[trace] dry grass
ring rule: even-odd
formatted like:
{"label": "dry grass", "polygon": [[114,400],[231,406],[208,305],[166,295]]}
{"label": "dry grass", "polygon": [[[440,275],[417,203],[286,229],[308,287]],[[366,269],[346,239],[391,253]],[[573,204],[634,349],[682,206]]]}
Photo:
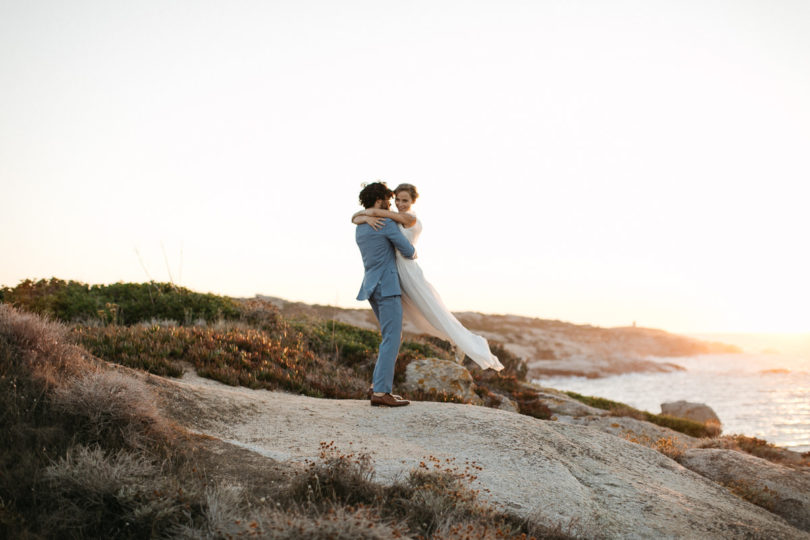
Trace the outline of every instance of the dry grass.
{"label": "dry grass", "polygon": [[686,446],[675,439],[671,437],[661,437],[654,439],[646,435],[640,435],[631,431],[626,431],[623,435],[624,439],[634,443],[649,447],[676,461],[682,456],[686,450]]}
{"label": "dry grass", "polygon": [[708,441],[704,441],[699,448],[717,448],[734,450],[746,453],[782,465],[797,468],[810,467],[810,452],[801,454],[778,447],[764,440],[739,434],[733,434],[724,436]]}
{"label": "dry grass", "polygon": [[157,532],[167,530],[171,523],[184,520],[188,506],[197,496],[193,493],[184,492],[181,482],[172,475],[163,475],[160,465],[143,454],[122,450],[109,454],[99,447],[88,447],[80,445],[68,450],[65,456],[45,469],[43,487],[47,488],[50,510],[45,517],[46,531],[80,531],[82,536],[108,537],[127,536],[149,536]]}
{"label": "dry grass", "polygon": [[166,420],[159,414],[155,404],[155,397],[142,381],[115,371],[90,372],[82,377],[67,377],[62,385],[54,389],[51,396],[52,406],[55,410],[80,420],[76,422],[82,440],[90,444],[104,444],[108,446],[144,449],[156,441],[164,441],[171,437],[171,429]]}
{"label": "dry grass", "polygon": [[738,480],[725,484],[728,489],[736,495],[746,500],[771,512],[775,512],[778,496],[777,492],[763,485],[759,487],[753,483],[742,480]]}

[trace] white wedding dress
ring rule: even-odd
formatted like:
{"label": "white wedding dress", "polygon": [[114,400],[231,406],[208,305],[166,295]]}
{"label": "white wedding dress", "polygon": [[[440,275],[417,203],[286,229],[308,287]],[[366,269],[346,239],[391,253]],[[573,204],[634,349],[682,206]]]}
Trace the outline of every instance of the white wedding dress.
{"label": "white wedding dress", "polygon": [[[407,259],[396,251],[396,263],[402,291],[402,300],[403,316],[423,332],[451,342],[484,369],[491,368],[497,371],[502,370],[503,366],[495,355],[491,353],[486,339],[467,330],[445,306],[437,292],[424,277],[423,272],[415,260]],[[398,225],[405,236],[414,245],[422,230],[421,221],[417,218],[416,223],[409,228]]]}

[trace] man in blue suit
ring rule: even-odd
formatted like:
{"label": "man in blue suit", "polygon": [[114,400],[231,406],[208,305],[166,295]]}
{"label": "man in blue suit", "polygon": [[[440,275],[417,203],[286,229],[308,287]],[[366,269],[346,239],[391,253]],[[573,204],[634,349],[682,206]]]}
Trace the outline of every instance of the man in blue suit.
{"label": "man in blue suit", "polygon": [[[400,283],[395,261],[395,249],[407,258],[412,259],[416,257],[414,248],[391,219],[385,219],[382,227],[378,231],[365,223],[356,226],[356,240],[361,252],[365,273],[357,300],[368,300],[380,325],[382,337],[373,376],[373,390],[370,400],[373,406],[406,406],[410,402],[392,394],[394,368],[400,345],[402,329],[402,312]],[[375,182],[364,187],[359,196],[361,204],[366,208],[388,209],[393,192],[382,182]]]}

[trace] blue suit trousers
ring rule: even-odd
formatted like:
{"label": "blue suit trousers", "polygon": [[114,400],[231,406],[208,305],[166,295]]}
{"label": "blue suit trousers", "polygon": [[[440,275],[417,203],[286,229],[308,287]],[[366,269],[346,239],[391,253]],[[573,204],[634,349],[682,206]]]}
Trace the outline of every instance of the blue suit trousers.
{"label": "blue suit trousers", "polygon": [[373,386],[374,392],[391,393],[393,384],[394,370],[400,346],[402,330],[402,308],[400,296],[381,296],[379,285],[373,292],[369,300],[373,311],[380,325],[382,337],[377,360],[373,375]]}

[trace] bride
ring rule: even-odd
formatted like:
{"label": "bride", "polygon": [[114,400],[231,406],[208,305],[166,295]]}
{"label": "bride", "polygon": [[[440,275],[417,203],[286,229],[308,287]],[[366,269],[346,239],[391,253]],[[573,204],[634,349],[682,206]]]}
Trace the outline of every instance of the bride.
{"label": "bride", "polygon": [[[437,292],[424,277],[421,269],[416,261],[404,258],[400,253],[396,251],[396,263],[402,291],[401,299],[404,317],[411,322],[421,331],[451,342],[484,369],[489,368],[499,371],[504,367],[495,355],[491,353],[486,339],[467,330],[445,306]],[[414,245],[422,231],[421,221],[410,210],[418,195],[416,188],[411,184],[400,184],[394,191],[398,212],[380,209],[371,208],[355,213],[351,221],[356,224],[366,223],[376,229],[382,227],[382,218],[389,218],[397,222],[404,235]]]}

